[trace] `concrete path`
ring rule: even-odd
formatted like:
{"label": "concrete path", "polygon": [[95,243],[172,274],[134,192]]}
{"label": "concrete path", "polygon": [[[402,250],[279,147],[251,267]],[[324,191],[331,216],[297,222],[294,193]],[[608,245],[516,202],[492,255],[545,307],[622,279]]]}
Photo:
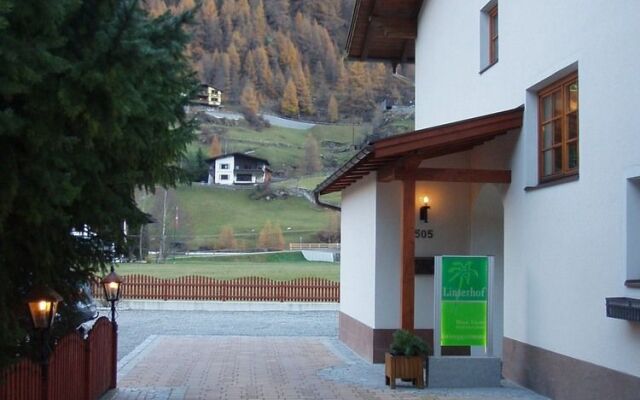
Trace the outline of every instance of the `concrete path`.
{"label": "concrete path", "polygon": [[366,363],[334,338],[320,337],[195,336],[151,336],[130,354],[119,362],[118,389],[107,394],[103,399],[117,400],[144,399],[168,400],[199,399],[243,400],[258,399],[294,399],[317,400],[346,399],[415,399],[432,400],[495,399],[540,400],[545,399],[523,389],[511,387],[492,389],[437,390],[431,389],[417,389],[398,381],[398,389],[392,390],[384,385],[383,366]]}

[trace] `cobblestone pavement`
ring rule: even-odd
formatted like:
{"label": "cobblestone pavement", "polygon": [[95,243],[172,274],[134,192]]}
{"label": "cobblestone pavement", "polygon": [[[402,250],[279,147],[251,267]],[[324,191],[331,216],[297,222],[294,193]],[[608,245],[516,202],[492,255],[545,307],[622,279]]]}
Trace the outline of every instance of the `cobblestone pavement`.
{"label": "cobblestone pavement", "polygon": [[169,400],[199,400],[216,399],[227,400],[278,399],[327,400],[336,399],[398,399],[449,400],[494,399],[539,400],[543,398],[522,389],[514,388],[450,390],[416,389],[399,383],[395,391],[384,386],[383,366],[370,364],[357,356],[333,337],[215,336],[178,336],[151,336],[119,362],[119,376],[118,389],[106,395],[103,399],[118,400],[140,399]]}
{"label": "cobblestone pavement", "polygon": [[152,399],[157,400],[194,400],[223,399],[227,400],[278,399],[381,399],[463,400],[490,399],[539,400],[543,398],[522,389],[510,387],[494,389],[442,390],[427,389],[419,390],[398,383],[398,389],[392,390],[384,385],[383,365],[369,364],[337,340],[337,312],[272,312],[142,311],[128,310],[118,312],[119,332],[119,378],[118,389],[104,396],[104,400]]}
{"label": "cobblestone pavement", "polygon": [[337,311],[289,312],[251,312],[175,311],[122,310],[118,312],[117,319],[119,326],[118,344],[119,348],[118,356],[119,360],[126,356],[151,335],[214,335],[251,336],[318,336],[337,337]]}

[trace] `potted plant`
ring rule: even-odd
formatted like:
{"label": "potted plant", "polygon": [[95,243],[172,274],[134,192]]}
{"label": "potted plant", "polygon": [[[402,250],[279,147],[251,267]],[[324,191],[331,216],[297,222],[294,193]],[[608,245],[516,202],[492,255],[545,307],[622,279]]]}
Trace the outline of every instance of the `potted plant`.
{"label": "potted plant", "polygon": [[393,390],[395,387],[395,380],[399,378],[406,381],[410,381],[419,388],[424,388],[424,372],[423,367],[426,355],[429,353],[429,347],[421,338],[410,332],[405,330],[398,330],[393,335],[393,340],[390,347],[390,351],[385,354],[385,381]]}

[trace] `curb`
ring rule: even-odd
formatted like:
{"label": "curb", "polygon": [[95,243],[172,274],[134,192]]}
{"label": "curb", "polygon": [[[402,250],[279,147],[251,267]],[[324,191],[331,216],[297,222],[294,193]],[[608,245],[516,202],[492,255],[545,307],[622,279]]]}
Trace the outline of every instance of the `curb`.
{"label": "curb", "polygon": [[339,311],[339,303],[301,302],[254,302],[232,301],[200,301],[178,300],[121,300],[116,307],[120,310],[144,310],[167,311],[226,311],[230,312],[247,311],[277,311],[298,312],[321,311]]}

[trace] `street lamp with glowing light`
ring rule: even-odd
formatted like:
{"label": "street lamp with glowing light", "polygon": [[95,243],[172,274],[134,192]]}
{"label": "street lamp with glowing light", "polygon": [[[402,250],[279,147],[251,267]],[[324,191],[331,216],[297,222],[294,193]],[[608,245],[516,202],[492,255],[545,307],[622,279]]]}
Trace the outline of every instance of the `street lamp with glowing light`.
{"label": "street lamp with glowing light", "polygon": [[26,300],[34,328],[45,330],[50,328],[54,321],[58,303],[63,299],[58,293],[51,289],[46,287],[36,287],[28,294]]}

